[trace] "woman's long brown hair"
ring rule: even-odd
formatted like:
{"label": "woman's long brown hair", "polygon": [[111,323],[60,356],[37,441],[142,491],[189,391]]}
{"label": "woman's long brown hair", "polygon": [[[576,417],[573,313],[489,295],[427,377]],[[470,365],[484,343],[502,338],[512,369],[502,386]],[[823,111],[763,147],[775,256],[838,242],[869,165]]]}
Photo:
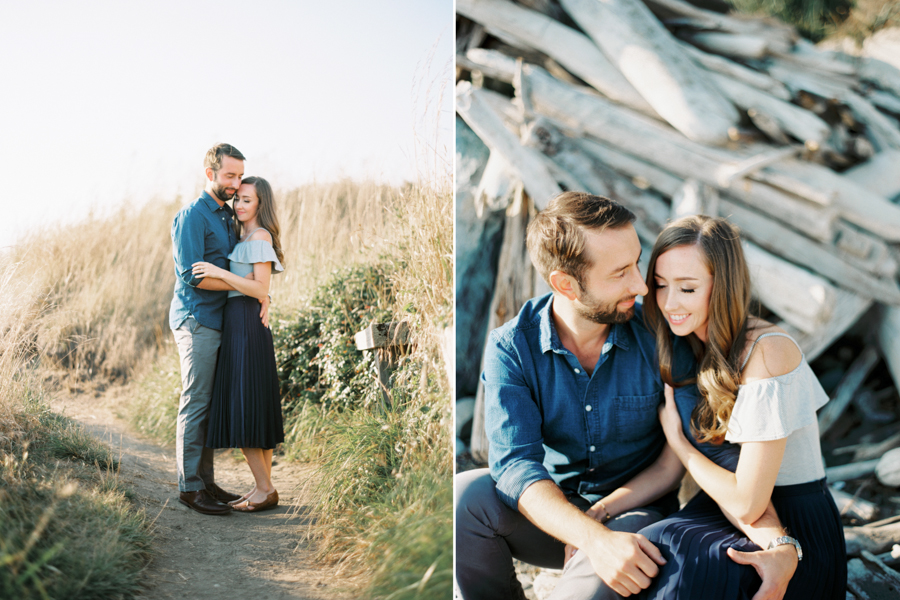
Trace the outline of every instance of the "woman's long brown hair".
{"label": "woman's long brown hair", "polygon": [[708,312],[708,339],[705,345],[694,333],[689,334],[688,341],[699,363],[696,381],[703,401],[697,403],[692,415],[691,428],[698,441],[719,443],[723,440],[734,405],[741,379],[739,362],[746,343],[751,299],[751,285],[749,271],[743,254],[739,230],[724,219],[697,215],[680,219],[667,226],[657,239],[651,255],[647,277],[648,293],[644,301],[644,312],[647,323],[656,338],[662,380],[671,385],[675,385],[672,374],[672,333],[657,303],[656,264],[659,256],[674,248],[682,246],[697,246],[712,277],[712,287]]}
{"label": "woman's long brown hair", "polygon": [[[280,263],[284,264],[284,256],[280,241],[280,229],[274,202],[274,195],[271,185],[262,177],[251,176],[242,180],[241,184],[249,184],[254,186],[258,200],[257,219],[258,225],[266,230],[271,234],[273,247]],[[235,218],[235,228],[239,239],[243,234],[243,224]]]}

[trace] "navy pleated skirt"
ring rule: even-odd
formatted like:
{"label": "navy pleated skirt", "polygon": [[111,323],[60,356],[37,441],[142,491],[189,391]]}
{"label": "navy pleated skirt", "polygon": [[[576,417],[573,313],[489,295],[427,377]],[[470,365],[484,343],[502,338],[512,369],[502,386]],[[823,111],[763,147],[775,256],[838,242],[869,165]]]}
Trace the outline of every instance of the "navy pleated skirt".
{"label": "navy pleated skirt", "polygon": [[210,448],[254,448],[271,449],[284,440],[284,436],[278,379],[271,331],[262,325],[259,315],[261,304],[254,298],[244,296],[228,297],[224,315],[224,323],[211,402],[206,444]]}
{"label": "navy pleated skirt", "polygon": [[[691,600],[749,600],[759,588],[761,581],[754,568],[735,563],[725,553],[729,546],[744,552],[759,551],[759,547],[732,526],[712,499],[702,491],[681,510],[639,532],[658,547],[667,561],[649,588],[637,596],[644,599]],[[807,483],[774,487],[772,502],[789,535],[798,539],[803,549],[803,556],[785,594],[785,600],[814,599],[845,599],[847,576],[845,543],[839,513],[824,480]]]}

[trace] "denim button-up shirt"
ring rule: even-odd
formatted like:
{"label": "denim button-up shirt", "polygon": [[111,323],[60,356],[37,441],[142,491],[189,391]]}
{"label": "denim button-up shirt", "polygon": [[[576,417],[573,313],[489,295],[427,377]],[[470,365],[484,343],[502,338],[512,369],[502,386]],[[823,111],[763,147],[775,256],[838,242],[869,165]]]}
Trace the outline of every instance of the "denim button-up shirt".
{"label": "denim button-up shirt", "polygon": [[173,299],[170,306],[169,323],[171,329],[176,330],[190,315],[202,326],[222,331],[224,308],[227,298],[227,291],[204,290],[197,287],[201,280],[192,274],[192,264],[196,262],[208,262],[224,269],[229,270],[228,256],[236,244],[236,237],[232,225],[232,218],[228,209],[220,206],[205,190],[198,199],[181,209],[174,219],[171,232],[176,279]]}
{"label": "denim button-up shirt", "polygon": [[[650,465],[659,456],[665,441],[656,410],[664,398],[653,335],[644,327],[642,308],[636,305],[636,317],[625,323],[612,325],[592,375],[587,374],[574,355],[561,344],[551,316],[551,294],[528,301],[516,318],[491,333],[485,353],[484,374],[486,431],[489,439],[489,461],[497,492],[505,504],[517,510],[518,500],[527,487],[538,480],[553,479],[568,496],[578,495],[592,502],[615,489]],[[677,344],[675,373],[688,374],[694,360],[687,345]],[[695,395],[687,401],[696,402]]]}

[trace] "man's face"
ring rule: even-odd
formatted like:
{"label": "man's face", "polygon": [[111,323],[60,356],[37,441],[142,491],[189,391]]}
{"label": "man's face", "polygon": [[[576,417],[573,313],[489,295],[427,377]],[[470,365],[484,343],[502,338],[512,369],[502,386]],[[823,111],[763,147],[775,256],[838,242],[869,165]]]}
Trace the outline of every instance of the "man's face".
{"label": "man's face", "polygon": [[585,319],[599,324],[622,323],[633,317],[636,296],[648,294],[648,289],[639,271],[638,263],[641,253],[641,246],[633,226],[629,225],[615,229],[609,228],[599,232],[589,230],[585,231],[585,252],[591,266],[587,268],[575,304],[576,312]]}
{"label": "man's face", "polygon": [[211,184],[212,192],[220,201],[224,202],[232,199],[240,185],[244,170],[244,161],[228,156],[222,156],[222,165],[217,173],[207,168],[207,176],[211,178]]}

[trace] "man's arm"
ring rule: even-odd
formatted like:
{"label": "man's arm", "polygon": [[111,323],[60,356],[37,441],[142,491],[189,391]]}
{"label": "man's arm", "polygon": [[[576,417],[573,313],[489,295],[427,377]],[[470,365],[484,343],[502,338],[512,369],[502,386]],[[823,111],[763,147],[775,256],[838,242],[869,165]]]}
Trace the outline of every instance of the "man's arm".
{"label": "man's arm", "polygon": [[647,587],[652,576],[658,573],[657,563],[662,564],[663,559],[657,549],[642,536],[630,533],[614,532],[584,514],[567,500],[543,464],[544,454],[541,411],[523,374],[524,370],[517,352],[508,340],[500,340],[494,331],[486,348],[483,378],[485,386],[485,424],[489,441],[489,460],[498,495],[505,504],[520,512],[539,528],[560,540],[583,549],[588,554],[597,573],[616,592],[627,596]]}
{"label": "man's arm", "polygon": [[519,498],[518,510],[539,528],[560,540],[576,547],[587,554],[598,576],[612,589],[619,594],[626,597],[648,587],[652,577],[658,574],[658,566],[666,562],[657,548],[643,536],[633,533],[612,531],[582,512],[567,500],[561,490],[553,481],[543,480],[531,484]]}

